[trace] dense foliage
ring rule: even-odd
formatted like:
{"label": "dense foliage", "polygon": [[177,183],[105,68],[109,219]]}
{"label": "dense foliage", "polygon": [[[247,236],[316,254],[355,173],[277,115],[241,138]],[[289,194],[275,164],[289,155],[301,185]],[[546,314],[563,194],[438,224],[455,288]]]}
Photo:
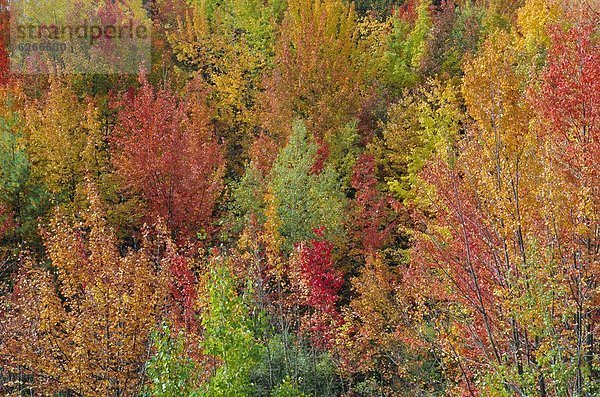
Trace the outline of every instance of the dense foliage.
{"label": "dense foliage", "polygon": [[600,56],[598,4],[585,0],[355,0],[126,0],[93,6],[104,16],[128,6],[152,19],[152,61],[136,75],[46,74],[9,74],[8,25],[11,2],[0,2],[0,394],[8,396],[289,396],[600,396]]}

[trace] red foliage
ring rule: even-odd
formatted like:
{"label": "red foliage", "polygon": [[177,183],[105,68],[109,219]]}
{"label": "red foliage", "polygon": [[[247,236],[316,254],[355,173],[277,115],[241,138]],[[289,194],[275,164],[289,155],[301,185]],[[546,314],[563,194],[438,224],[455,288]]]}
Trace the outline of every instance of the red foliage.
{"label": "red foliage", "polygon": [[294,297],[296,304],[307,307],[309,312],[302,318],[301,330],[309,334],[315,346],[321,348],[327,348],[331,346],[337,328],[342,320],[340,312],[336,305],[338,300],[338,294],[343,284],[343,278],[341,273],[335,269],[332,254],[334,245],[324,240],[322,230],[315,230],[318,239],[310,241],[307,245],[298,245],[298,257],[295,263],[294,274],[292,274],[292,282],[296,293]]}
{"label": "red foliage", "polygon": [[[114,130],[113,143],[117,154],[114,160],[118,172],[133,190],[139,192],[147,202],[152,215],[164,218],[169,229],[178,239],[193,236],[194,232],[204,229],[210,232],[212,216],[216,200],[221,190],[224,159],[221,149],[205,120],[200,118],[197,109],[191,109],[192,105],[181,100],[170,91],[162,89],[155,93],[151,85],[142,78],[142,87],[136,92],[127,96],[118,104],[122,107]],[[188,109],[192,115],[188,115]]]}
{"label": "red foliage", "polygon": [[[451,36],[455,27],[457,17],[456,6],[453,1],[447,1],[443,0],[432,14],[432,25],[430,38],[425,42],[425,51],[420,62],[420,67],[423,72],[429,75],[434,75],[440,72],[444,62],[450,54],[451,51],[466,50],[462,48],[458,48]],[[467,35],[466,39],[470,39]]]}
{"label": "red foliage", "polygon": [[567,166],[577,174],[588,171],[588,175],[581,175],[590,183],[599,177],[600,138],[600,49],[598,43],[592,40],[596,25],[592,23],[584,23],[566,31],[559,27],[554,27],[551,32],[552,44],[548,54],[547,63],[542,75],[542,84],[539,92],[532,92],[533,101],[540,114],[547,122],[547,131],[553,135],[547,137],[553,140],[558,149],[557,153]]}
{"label": "red foliage", "polygon": [[8,52],[9,21],[10,17],[6,0],[0,0],[0,85],[4,85],[8,82],[9,78],[10,62]]}
{"label": "red foliage", "polygon": [[317,144],[318,146],[316,154],[315,163],[314,163],[311,171],[315,174],[318,174],[322,172],[325,166],[325,164],[329,156],[330,152],[328,144],[324,140],[319,137],[316,137]]}
{"label": "red foliage", "polygon": [[[117,3],[109,1],[105,1],[97,10],[94,16],[103,26],[119,26],[126,19],[125,16]],[[103,35],[97,41],[94,45],[95,51],[99,51],[102,57],[113,62],[118,62],[117,58],[118,54],[115,41]]]}
{"label": "red foliage", "polygon": [[[470,360],[472,369],[476,369],[483,357],[493,361],[510,352],[509,335],[504,333],[504,315],[494,291],[507,283],[506,276],[510,271],[498,256],[502,243],[486,216],[479,207],[477,194],[473,187],[462,181],[458,172],[440,161],[431,164],[422,173],[423,178],[437,188],[437,199],[440,204],[436,213],[436,222],[447,229],[451,236],[445,238],[440,228],[428,231],[429,238],[416,238],[414,245],[413,261],[409,277],[421,286],[420,293],[427,297],[436,296],[440,301],[457,303],[471,310],[471,322],[467,325],[456,322],[456,331],[468,342],[453,346],[457,354]],[[423,214],[415,214],[414,222],[423,226],[431,221]],[[438,272],[443,272],[451,282],[453,289],[449,289],[437,276]],[[469,376],[464,373],[466,383],[465,388],[470,389]]]}
{"label": "red foliage", "polygon": [[254,167],[261,172],[261,175],[266,176],[269,172],[279,152],[279,147],[277,142],[271,137],[263,133],[262,133],[254,141],[250,149],[250,158]]}
{"label": "red foliage", "polygon": [[417,9],[418,0],[408,0],[403,4],[398,7],[392,12],[397,18],[410,24],[410,25],[414,25],[417,18],[417,14],[416,7]]}
{"label": "red foliage", "polygon": [[193,332],[196,328],[197,324],[194,306],[197,299],[197,280],[192,270],[189,258],[183,256],[177,252],[177,247],[170,242],[167,247],[167,254],[163,261],[169,274],[169,290],[172,298],[176,303],[175,307],[171,307],[172,313],[175,317],[175,324],[180,325]]}
{"label": "red foliage", "polygon": [[0,202],[0,238],[15,226],[15,223],[13,218],[13,214]]}
{"label": "red foliage", "polygon": [[375,175],[375,161],[372,155],[363,155],[358,160],[354,168],[351,183],[352,187],[357,191],[352,204],[353,208],[350,226],[355,241],[359,241],[361,249],[365,252],[374,252],[390,241],[392,232],[396,224],[395,220],[396,216],[393,209],[397,204],[391,196],[383,193],[377,188],[377,179]]}
{"label": "red foliage", "polygon": [[[551,29],[551,42],[546,64],[541,76],[542,83],[539,90],[530,90],[531,101],[542,119],[541,137],[549,151],[547,163],[557,168],[552,176],[560,176],[566,183],[560,187],[560,194],[565,197],[563,210],[570,216],[563,216],[564,224],[556,232],[556,240],[561,242],[560,256],[568,274],[569,289],[578,307],[583,307],[591,301],[593,307],[598,307],[598,294],[594,292],[598,282],[598,268],[597,251],[589,248],[597,245],[597,221],[600,208],[600,192],[598,181],[600,174],[600,70],[600,50],[597,38],[597,23],[587,21],[566,30],[559,27]],[[592,316],[589,328],[592,333],[598,322],[597,314]],[[546,244],[550,245],[554,242],[550,240]]]}

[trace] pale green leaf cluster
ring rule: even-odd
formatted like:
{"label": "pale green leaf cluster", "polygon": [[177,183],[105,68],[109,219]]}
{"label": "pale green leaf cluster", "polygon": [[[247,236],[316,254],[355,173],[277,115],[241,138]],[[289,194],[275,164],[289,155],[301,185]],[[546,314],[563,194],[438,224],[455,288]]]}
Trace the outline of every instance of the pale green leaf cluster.
{"label": "pale green leaf cluster", "polygon": [[343,231],[344,211],[346,207],[346,199],[340,188],[340,181],[337,173],[327,164],[321,172],[315,172],[314,167],[317,156],[317,146],[312,141],[303,123],[297,121],[293,127],[293,131],[286,147],[282,149],[273,166],[269,187],[276,199],[277,213],[281,222],[280,233],[285,239],[288,250],[292,248],[293,244],[311,239],[314,235],[314,228],[326,227],[326,234],[337,240],[343,237]]}

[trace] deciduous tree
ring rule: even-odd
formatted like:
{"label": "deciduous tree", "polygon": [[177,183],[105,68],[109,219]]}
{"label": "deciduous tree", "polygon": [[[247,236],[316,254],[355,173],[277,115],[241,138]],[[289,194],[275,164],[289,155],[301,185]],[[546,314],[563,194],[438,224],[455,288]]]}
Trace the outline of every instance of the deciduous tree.
{"label": "deciduous tree", "polygon": [[95,193],[91,193],[90,200],[91,206],[83,224],[75,223],[58,214],[46,229],[45,240],[51,266],[50,270],[28,260],[16,280],[12,294],[3,298],[2,335],[0,349],[3,359],[11,369],[23,371],[33,379],[28,387],[46,394],[63,391],[86,396],[132,395],[138,392],[144,382],[143,370],[147,355],[149,334],[155,325],[164,303],[165,295],[161,274],[157,271],[151,255],[151,248],[146,246],[139,251],[122,255],[112,232],[107,226],[99,201]]}
{"label": "deciduous tree", "polygon": [[262,97],[263,113],[263,125],[279,144],[283,145],[289,135],[289,121],[298,118],[303,119],[309,132],[320,138],[332,134],[358,116],[360,108],[360,93],[365,80],[366,60],[367,54],[361,51],[366,42],[359,35],[357,19],[353,6],[340,0],[313,0],[309,2],[297,0],[288,1],[288,7],[280,30],[282,34],[277,43],[275,59],[276,67],[266,81],[266,94]]}
{"label": "deciduous tree", "polygon": [[255,339],[253,323],[249,315],[249,310],[243,296],[237,294],[236,281],[226,263],[222,262],[226,258],[215,258],[206,280],[206,301],[204,305],[205,310],[202,316],[202,325],[204,329],[203,353],[215,359],[213,374],[201,388],[200,394],[206,396],[226,396],[235,395],[244,396],[251,395],[253,388],[250,378],[250,372],[258,357],[259,347]]}
{"label": "deciduous tree", "polygon": [[164,89],[156,90],[142,78],[141,86],[136,92],[126,95],[119,104],[121,108],[112,138],[115,151],[114,162],[117,171],[129,188],[142,195],[148,206],[149,217],[161,216],[165,221],[168,228],[177,238],[184,239],[192,237],[198,232],[212,230],[212,217],[216,201],[221,191],[224,161],[220,145],[212,133],[204,114],[190,108],[195,105],[180,99],[171,91]]}
{"label": "deciduous tree", "polygon": [[67,84],[56,77],[51,80],[50,89],[40,100],[28,103],[23,116],[25,121],[24,139],[26,143],[26,150],[30,157],[32,178],[41,183],[52,196],[54,203],[63,205],[75,210],[82,196],[78,194],[78,188],[84,179],[86,172],[86,165],[82,160],[82,155],[87,145],[88,130],[86,124],[87,105],[83,104]]}
{"label": "deciduous tree", "polygon": [[339,293],[343,283],[342,274],[335,267],[333,256],[333,245],[323,239],[323,231],[316,229],[315,238],[304,244],[300,244],[297,248],[296,256],[292,258],[288,272],[291,284],[292,295],[290,304],[299,306],[301,311],[300,332],[310,338],[314,347],[322,349],[332,347],[337,330],[342,320],[337,304],[339,297]]}

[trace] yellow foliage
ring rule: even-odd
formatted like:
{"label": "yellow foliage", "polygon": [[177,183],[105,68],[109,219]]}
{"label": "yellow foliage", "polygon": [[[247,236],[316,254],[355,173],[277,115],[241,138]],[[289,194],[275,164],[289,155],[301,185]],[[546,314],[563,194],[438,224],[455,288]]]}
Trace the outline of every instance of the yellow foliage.
{"label": "yellow foliage", "polygon": [[55,198],[58,203],[74,202],[77,187],[84,177],[85,165],[82,159],[82,155],[87,145],[87,133],[86,106],[82,104],[74,93],[63,83],[53,78],[48,94],[42,99],[27,106],[25,110],[26,127],[24,137],[32,167],[32,176],[35,180],[40,181]]}
{"label": "yellow foliage", "polygon": [[156,272],[148,244],[139,251],[122,256],[112,232],[107,225],[96,194],[92,191],[90,195],[91,206],[83,224],[74,224],[58,214],[49,225],[45,239],[50,261],[55,274],[29,261],[17,283],[12,299],[3,301],[4,307],[10,307],[10,314],[2,319],[3,331],[7,331],[11,337],[2,339],[0,350],[9,355],[11,368],[21,368],[36,375],[36,385],[46,392],[70,390],[85,396],[134,395],[140,390],[142,379],[140,371],[147,357],[147,340],[164,302],[166,292],[163,274]]}

